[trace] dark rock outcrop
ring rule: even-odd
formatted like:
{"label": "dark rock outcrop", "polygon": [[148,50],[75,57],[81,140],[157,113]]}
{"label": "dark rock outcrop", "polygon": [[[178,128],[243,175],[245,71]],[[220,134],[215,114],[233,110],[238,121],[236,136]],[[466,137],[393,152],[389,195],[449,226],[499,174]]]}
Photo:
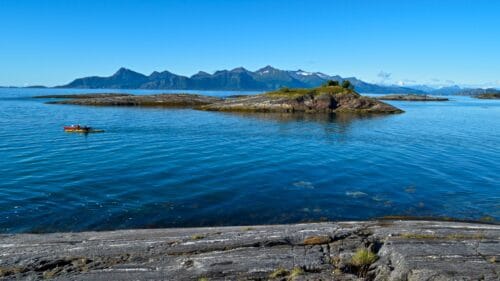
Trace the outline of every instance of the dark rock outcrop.
{"label": "dark rock outcrop", "polygon": [[446,101],[450,100],[448,98],[436,97],[425,95],[408,94],[406,95],[386,95],[378,97],[375,99],[382,100],[405,101]]}
{"label": "dark rock outcrop", "polygon": [[473,96],[479,99],[500,99],[500,92],[496,92],[498,93],[488,93],[480,94],[476,96]]}
{"label": "dark rock outcrop", "polygon": [[350,112],[363,113],[399,113],[404,111],[397,108],[372,98],[362,96],[350,89],[344,89],[338,86],[322,87],[314,89],[284,89],[277,91],[258,95],[227,99],[223,101],[200,107],[200,109],[212,111],[245,112],[288,112],[331,113]]}
{"label": "dark rock outcrop", "polygon": [[[500,225],[428,221],[368,221],[264,226],[131,230],[99,232],[5,235],[0,237],[0,280],[25,280],[50,279],[61,280],[374,280],[378,281],[423,280],[500,280]],[[371,257],[363,259],[358,253],[369,253]]]}

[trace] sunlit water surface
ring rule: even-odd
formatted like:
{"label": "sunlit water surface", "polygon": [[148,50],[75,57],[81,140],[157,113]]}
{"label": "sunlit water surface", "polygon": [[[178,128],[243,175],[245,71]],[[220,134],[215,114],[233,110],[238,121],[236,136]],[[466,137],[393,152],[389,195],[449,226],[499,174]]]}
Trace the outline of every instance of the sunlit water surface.
{"label": "sunlit water surface", "polygon": [[[407,112],[395,115],[366,117],[321,115],[237,114],[199,111],[187,109],[96,107],[43,104],[47,99],[32,99],[33,95],[92,92],[88,90],[40,89],[0,89],[0,232],[41,232],[95,230],[132,228],[267,224],[325,220],[360,220],[392,215],[449,217],[461,219],[500,219],[500,101],[453,96],[449,102],[390,102]],[[107,132],[85,135],[63,133],[62,126],[75,123],[88,124]],[[200,92],[204,94],[220,96],[235,94],[228,92]],[[137,94],[153,93],[155,91],[125,91]]]}

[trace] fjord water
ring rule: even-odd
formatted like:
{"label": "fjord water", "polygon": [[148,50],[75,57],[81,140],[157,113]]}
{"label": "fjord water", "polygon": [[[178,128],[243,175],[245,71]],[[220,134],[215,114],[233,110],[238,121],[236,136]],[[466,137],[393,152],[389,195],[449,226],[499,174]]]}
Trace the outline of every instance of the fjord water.
{"label": "fjord water", "polygon": [[[44,104],[48,99],[32,99],[33,95],[93,92],[88,90],[40,89],[0,89],[0,233],[97,230],[131,228],[265,224],[326,220],[358,220],[393,215],[445,217],[476,220],[485,217],[500,220],[500,101],[453,96],[449,102],[389,102],[406,111],[402,114],[382,116],[254,114],[237,114],[178,109],[123,107],[92,107]],[[107,132],[85,135],[63,133],[62,126],[75,123],[88,124]],[[235,93],[221,92],[200,93],[221,96]],[[154,91],[125,91],[137,94],[151,93]]]}

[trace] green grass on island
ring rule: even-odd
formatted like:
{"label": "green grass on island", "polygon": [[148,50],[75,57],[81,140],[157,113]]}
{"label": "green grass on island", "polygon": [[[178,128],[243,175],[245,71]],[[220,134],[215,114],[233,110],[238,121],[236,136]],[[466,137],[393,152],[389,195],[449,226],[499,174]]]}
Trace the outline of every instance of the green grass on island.
{"label": "green grass on island", "polygon": [[354,91],[354,88],[350,82],[346,80],[341,84],[337,81],[330,81],[319,87],[311,89],[295,88],[293,89],[285,87],[274,91],[263,94],[270,97],[279,98],[290,98],[292,99],[301,97],[307,95],[316,96],[324,94],[334,95],[345,94],[353,94],[360,95]]}

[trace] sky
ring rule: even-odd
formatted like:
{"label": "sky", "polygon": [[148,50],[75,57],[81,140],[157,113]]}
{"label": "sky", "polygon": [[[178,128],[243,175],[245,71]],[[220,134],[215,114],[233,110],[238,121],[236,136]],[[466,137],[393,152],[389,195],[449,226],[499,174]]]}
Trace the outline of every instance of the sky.
{"label": "sky", "polygon": [[50,86],[66,84],[75,78],[94,75],[109,76],[122,66],[145,74],[165,70],[189,76],[201,70],[209,72],[242,66],[250,70],[256,70],[267,65],[289,70],[320,71],[331,75],[354,76],[369,82],[393,84],[471,85],[485,87],[500,87],[500,1],[478,0],[413,0],[363,0],[210,0],[164,0],[0,0],[0,85],[8,86],[45,85]]}

